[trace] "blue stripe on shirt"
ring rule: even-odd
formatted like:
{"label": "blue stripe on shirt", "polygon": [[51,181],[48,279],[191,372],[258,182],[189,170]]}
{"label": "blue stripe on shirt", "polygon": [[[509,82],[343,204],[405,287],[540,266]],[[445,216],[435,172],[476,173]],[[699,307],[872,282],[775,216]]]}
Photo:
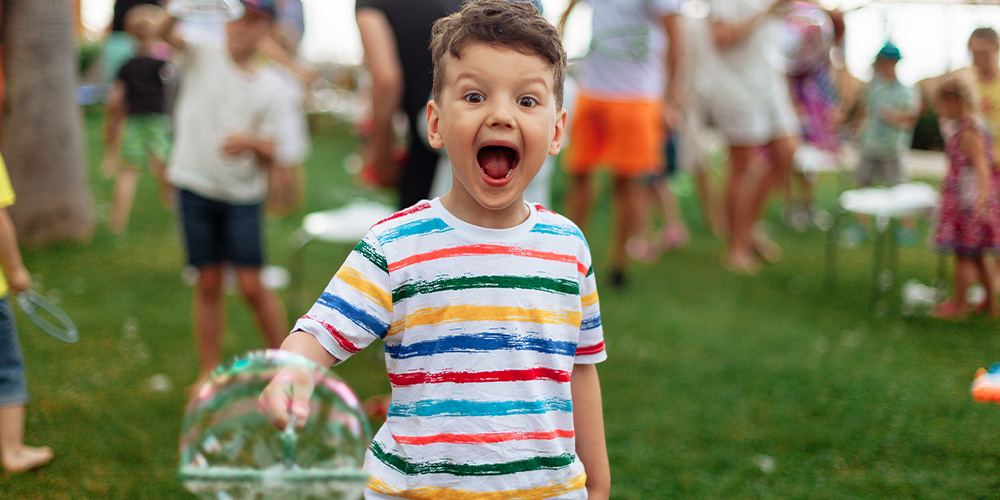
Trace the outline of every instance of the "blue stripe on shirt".
{"label": "blue stripe on shirt", "polygon": [[554,398],[550,399],[531,401],[477,401],[444,399],[446,400],[425,400],[407,404],[392,403],[388,412],[389,417],[434,417],[457,416],[489,417],[498,416],[532,414],[541,414],[554,411],[572,412],[572,400]]}
{"label": "blue stripe on shirt", "polygon": [[519,336],[502,333],[485,332],[481,333],[458,335],[404,345],[394,343],[385,345],[386,352],[394,359],[403,359],[420,356],[449,353],[479,353],[495,351],[535,351],[548,354],[562,355],[571,357],[575,356],[577,344],[573,342]]}
{"label": "blue stripe on shirt", "polygon": [[384,338],[388,331],[389,325],[370,313],[352,304],[337,296],[333,295],[328,292],[324,292],[317,302],[326,307],[338,312],[354,323],[367,331],[371,334],[380,338]]}

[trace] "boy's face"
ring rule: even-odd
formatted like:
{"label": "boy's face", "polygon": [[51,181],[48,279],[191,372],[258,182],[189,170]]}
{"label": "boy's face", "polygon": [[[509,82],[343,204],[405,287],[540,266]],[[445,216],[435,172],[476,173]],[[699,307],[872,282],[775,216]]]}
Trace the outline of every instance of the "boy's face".
{"label": "boy's face", "polygon": [[993,45],[990,41],[980,37],[971,37],[968,43],[969,52],[971,53],[973,66],[982,71],[987,72],[996,71],[1000,61],[1000,48]]}
{"label": "boy's face", "polygon": [[245,15],[239,19],[230,22],[226,24],[227,41],[231,52],[235,55],[247,55],[255,52],[259,41],[271,31],[272,23],[270,19],[264,15],[260,14],[247,8]]}
{"label": "boy's face", "polygon": [[895,74],[895,69],[897,62],[896,60],[885,58],[877,58],[874,64],[874,71],[881,76],[885,78],[894,78]]}
{"label": "boy's face", "polygon": [[567,112],[556,107],[554,74],[551,66],[539,56],[525,54],[511,48],[495,46],[480,42],[471,42],[463,48],[460,59],[446,55],[441,62],[445,67],[442,90],[428,106],[428,136],[431,146],[446,149],[452,164],[453,180],[451,191],[442,198],[449,209],[455,209],[468,222],[485,227],[510,227],[523,221],[527,214],[522,202],[523,193],[540,169],[547,155],[556,155],[561,148]]}

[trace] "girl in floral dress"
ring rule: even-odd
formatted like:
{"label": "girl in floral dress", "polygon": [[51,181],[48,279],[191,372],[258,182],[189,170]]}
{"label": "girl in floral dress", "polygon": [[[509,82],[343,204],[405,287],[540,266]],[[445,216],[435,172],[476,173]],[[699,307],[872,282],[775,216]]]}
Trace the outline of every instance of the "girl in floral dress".
{"label": "girl in floral dress", "polygon": [[971,91],[966,84],[954,78],[941,84],[935,92],[935,106],[940,116],[950,122],[945,126],[946,150],[949,161],[949,168],[941,188],[941,200],[935,237],[935,245],[939,251],[955,254],[952,298],[935,305],[932,315],[947,319],[962,319],[971,311],[966,299],[968,288],[976,282],[982,282],[986,292],[986,299],[975,308],[996,319],[1000,311],[997,301],[992,259],[985,258],[986,253],[996,253],[1000,248],[1000,200],[997,195],[998,178],[991,168],[993,161],[993,147],[990,133],[982,120],[977,117]]}

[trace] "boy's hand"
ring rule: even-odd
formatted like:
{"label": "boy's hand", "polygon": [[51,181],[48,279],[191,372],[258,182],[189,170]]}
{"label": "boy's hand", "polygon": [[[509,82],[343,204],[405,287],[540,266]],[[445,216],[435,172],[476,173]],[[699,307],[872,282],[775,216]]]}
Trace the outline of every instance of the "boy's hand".
{"label": "boy's hand", "polygon": [[254,135],[243,132],[227,135],[222,142],[222,152],[230,156],[236,156],[248,151],[253,151],[257,143],[257,139]]}
{"label": "boy's hand", "polygon": [[314,386],[314,382],[308,370],[296,367],[290,367],[282,370],[274,377],[258,398],[259,410],[278,430],[284,430],[293,414],[295,415],[295,424],[298,429],[304,426],[310,413],[310,399]]}
{"label": "boy's hand", "polygon": [[24,266],[7,271],[7,279],[10,290],[16,294],[29,290],[32,284],[30,274]]}

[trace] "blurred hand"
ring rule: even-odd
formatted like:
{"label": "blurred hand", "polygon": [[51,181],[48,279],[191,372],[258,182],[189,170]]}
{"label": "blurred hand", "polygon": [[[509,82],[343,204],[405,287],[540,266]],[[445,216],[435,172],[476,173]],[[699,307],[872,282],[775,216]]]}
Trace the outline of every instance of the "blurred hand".
{"label": "blurred hand", "polygon": [[7,280],[11,291],[16,294],[29,290],[32,286],[31,278],[30,274],[24,266],[8,271],[7,276]]}
{"label": "blurred hand", "polygon": [[236,156],[248,151],[252,151],[255,143],[255,138],[252,134],[240,132],[228,135],[223,141],[221,149],[224,154],[231,156]]}
{"label": "blurred hand", "polygon": [[305,424],[310,413],[309,401],[315,384],[309,372],[303,368],[289,367],[280,371],[262,392],[258,398],[258,403],[261,414],[275,427],[280,430],[284,430],[291,418],[291,414],[295,414],[295,424],[297,428],[302,428]]}

